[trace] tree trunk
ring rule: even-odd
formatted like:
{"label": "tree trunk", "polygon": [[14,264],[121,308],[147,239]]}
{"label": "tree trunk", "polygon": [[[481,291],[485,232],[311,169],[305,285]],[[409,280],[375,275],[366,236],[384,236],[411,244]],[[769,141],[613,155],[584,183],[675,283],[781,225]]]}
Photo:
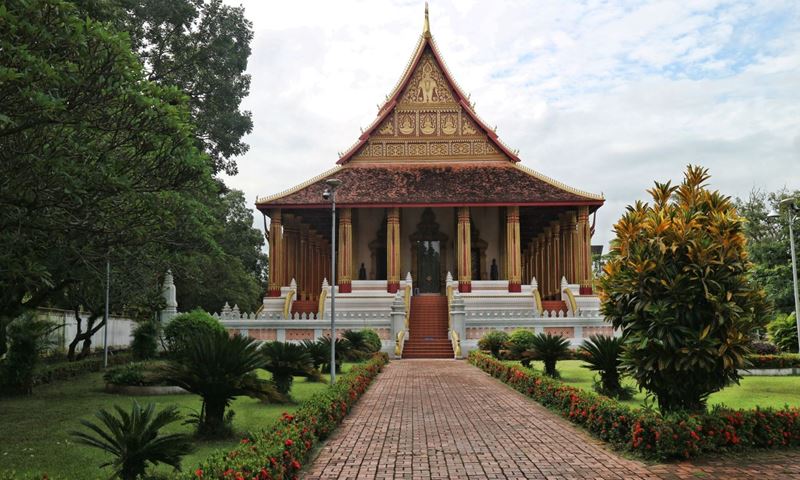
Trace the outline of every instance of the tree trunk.
{"label": "tree trunk", "polygon": [[[80,316],[79,306],[74,308],[76,323],[76,335],[70,343],[68,353],[68,359],[71,361],[80,360],[91,354],[91,337],[95,334],[106,324],[103,320],[97,325],[94,324],[101,314],[91,313],[87,321],[86,330],[82,331],[82,320]],[[80,353],[76,356],[75,352],[79,342],[83,342]]]}
{"label": "tree trunk", "polygon": [[204,406],[204,417],[202,423],[198,429],[200,434],[204,436],[218,436],[222,435],[225,429],[224,422],[224,418],[226,403],[224,400],[212,400],[206,399]]}

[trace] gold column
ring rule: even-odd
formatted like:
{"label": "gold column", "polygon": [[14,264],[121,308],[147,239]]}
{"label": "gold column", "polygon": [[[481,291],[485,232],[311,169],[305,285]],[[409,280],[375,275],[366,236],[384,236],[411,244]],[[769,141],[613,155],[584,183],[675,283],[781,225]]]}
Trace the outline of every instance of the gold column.
{"label": "gold column", "polygon": [[270,254],[269,261],[269,277],[268,296],[273,297],[280,297],[280,288],[282,284],[282,275],[281,268],[283,264],[282,219],[281,209],[275,209],[270,212],[271,214],[269,245]]}
{"label": "gold column", "polygon": [[567,279],[569,283],[576,283],[576,263],[577,261],[575,253],[575,240],[577,228],[576,225],[576,216],[574,212],[568,212],[565,217],[566,220],[565,225],[566,234],[565,238],[566,244],[567,265],[566,272]]}
{"label": "gold column", "polygon": [[350,208],[341,208],[338,227],[338,244],[337,261],[338,293],[348,293],[352,292],[352,211]]}
{"label": "gold column", "polygon": [[506,250],[508,281],[508,292],[521,292],[521,251],[520,238],[519,207],[517,206],[506,207]]}
{"label": "gold column", "polygon": [[284,222],[284,233],[285,263],[285,284],[288,286],[293,278],[297,282],[296,272],[297,274],[297,257],[299,230],[296,224],[295,219],[292,215],[285,215]]}
{"label": "gold column", "polygon": [[305,224],[301,224],[299,237],[300,241],[300,246],[299,279],[298,286],[299,298],[304,300],[308,300],[310,279],[309,258],[309,226]]}
{"label": "gold column", "polygon": [[551,295],[554,295],[556,299],[559,299],[561,274],[560,265],[560,244],[559,240],[560,234],[560,225],[558,221],[552,221],[550,225],[551,229],[552,258],[551,262],[553,267],[551,274]]}
{"label": "gold column", "polygon": [[591,273],[591,235],[590,226],[588,221],[589,213],[589,207],[578,207],[577,220],[577,255],[579,260],[578,265],[577,283],[580,283],[580,290],[581,294],[592,294]]}
{"label": "gold column", "polygon": [[457,256],[459,291],[463,293],[471,292],[471,275],[472,271],[471,248],[471,237],[470,214],[469,207],[459,207],[457,214],[458,223],[457,226]]}
{"label": "gold column", "polygon": [[541,293],[545,298],[549,296],[552,288],[551,275],[552,277],[552,252],[551,231],[550,227],[545,227],[543,230],[543,240],[544,244],[542,272],[542,281],[543,285],[541,289]]}
{"label": "gold column", "polygon": [[400,274],[400,212],[398,207],[393,207],[388,209],[387,214],[387,292],[394,293],[399,290]]}

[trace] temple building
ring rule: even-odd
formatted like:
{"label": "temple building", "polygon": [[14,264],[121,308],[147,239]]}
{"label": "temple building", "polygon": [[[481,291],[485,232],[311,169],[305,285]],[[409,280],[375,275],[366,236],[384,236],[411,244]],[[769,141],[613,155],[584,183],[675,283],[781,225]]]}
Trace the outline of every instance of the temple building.
{"label": "temple building", "polygon": [[407,67],[373,121],[330,170],[282,192],[257,199],[256,207],[269,219],[268,236],[270,265],[269,286],[262,311],[253,318],[236,319],[231,325],[257,338],[296,340],[324,335],[331,279],[331,202],[322,196],[331,178],[342,182],[336,190],[337,320],[341,314],[343,329],[352,319],[364,320],[354,328],[374,327],[384,337],[386,348],[404,356],[451,356],[460,351],[462,341],[473,347],[477,336],[493,328],[556,331],[576,341],[586,335],[576,335],[576,327],[604,329],[592,290],[591,234],[593,213],[604,203],[603,197],[564,184],[522,165],[518,152],[507,147],[476,113],[467,96],[451,76],[431,34],[426,6],[423,31]]}

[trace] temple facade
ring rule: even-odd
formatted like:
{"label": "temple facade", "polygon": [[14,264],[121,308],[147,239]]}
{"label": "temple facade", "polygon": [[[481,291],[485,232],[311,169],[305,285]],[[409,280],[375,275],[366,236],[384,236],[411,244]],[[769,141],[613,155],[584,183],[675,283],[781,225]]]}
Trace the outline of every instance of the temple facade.
{"label": "temple facade", "polygon": [[[257,199],[256,206],[267,218],[270,265],[269,287],[262,310],[254,315],[223,313],[223,319],[231,328],[261,339],[299,340],[328,334],[330,284],[335,277],[338,319],[343,328],[375,328],[382,336],[386,349],[402,356],[459,356],[488,330],[522,328],[559,333],[577,342],[592,333],[607,333],[592,288],[591,236],[593,215],[605,200],[601,196],[574,188],[521,165],[519,154],[502,143],[493,129],[477,115],[469,99],[450,75],[430,31],[426,6],[424,28],[405,71],[373,121],[349,150],[341,154],[333,168],[285,191]],[[336,272],[331,272],[331,202],[323,196],[330,179],[342,182],[336,190]]]}

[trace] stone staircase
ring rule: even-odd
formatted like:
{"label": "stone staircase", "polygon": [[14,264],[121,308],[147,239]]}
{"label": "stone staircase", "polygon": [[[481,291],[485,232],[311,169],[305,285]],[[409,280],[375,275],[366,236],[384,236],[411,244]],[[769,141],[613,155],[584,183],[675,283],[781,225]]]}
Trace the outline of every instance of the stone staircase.
{"label": "stone staircase", "polygon": [[409,320],[409,326],[410,334],[403,347],[402,358],[406,359],[413,358],[453,358],[454,354],[452,346],[448,336],[448,305],[446,296],[415,295],[411,299],[411,310]]}

